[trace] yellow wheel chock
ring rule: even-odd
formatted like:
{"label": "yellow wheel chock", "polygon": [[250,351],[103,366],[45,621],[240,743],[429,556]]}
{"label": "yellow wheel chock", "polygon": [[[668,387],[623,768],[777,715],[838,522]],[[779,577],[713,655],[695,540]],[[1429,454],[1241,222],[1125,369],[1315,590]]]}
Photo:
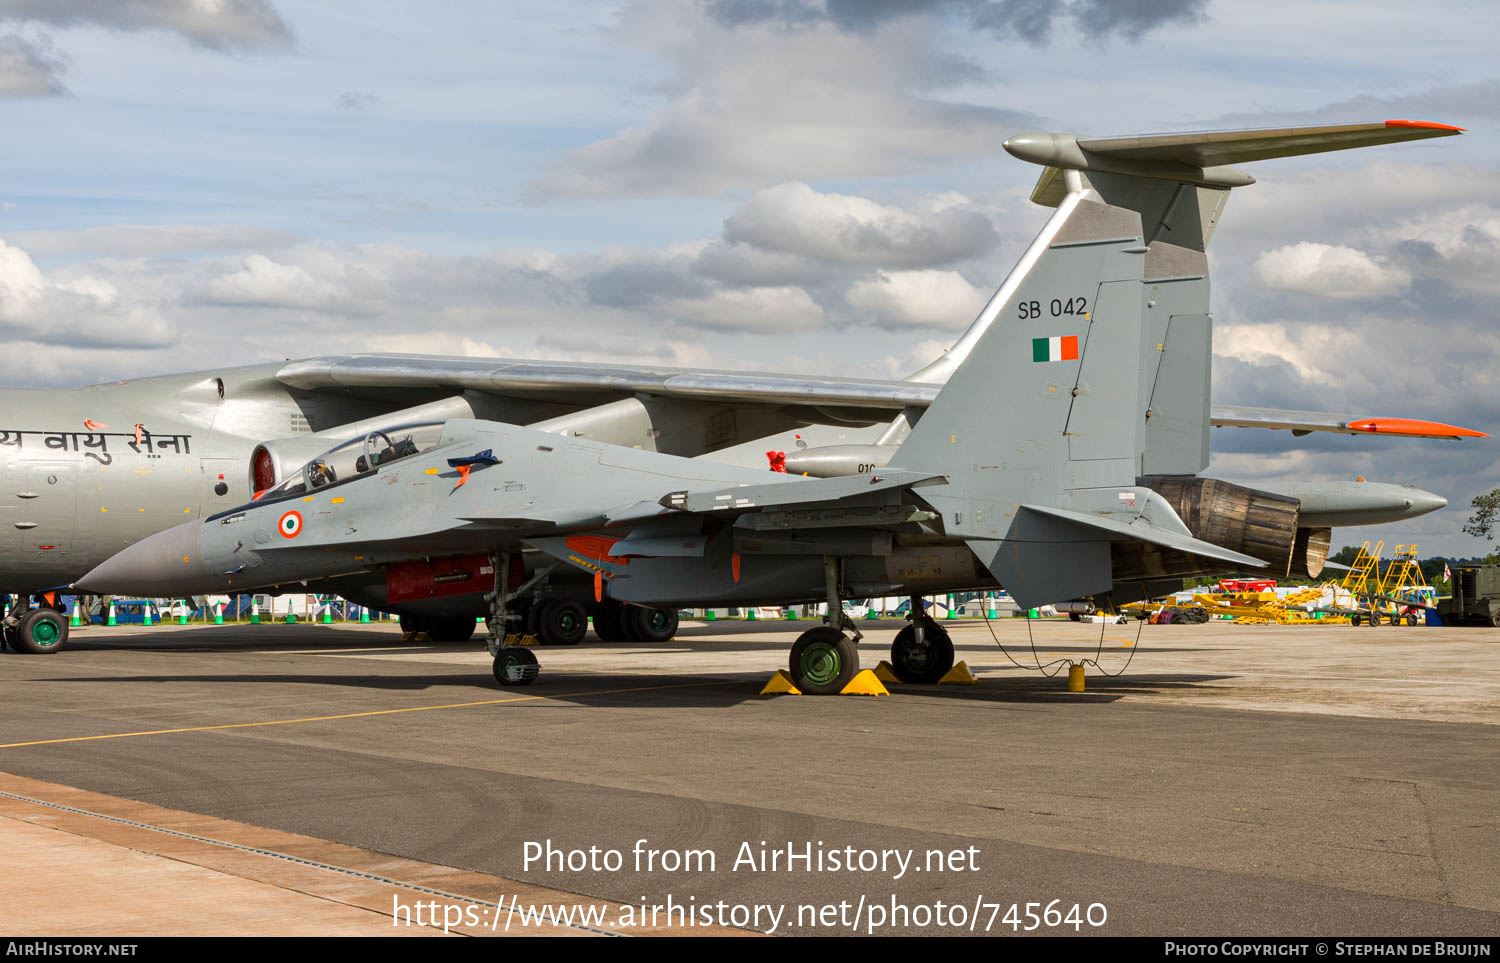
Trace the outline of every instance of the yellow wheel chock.
{"label": "yellow wheel chock", "polygon": [[788,694],[793,695],[802,695],[801,691],[795,687],[790,676],[786,670],[782,669],[776,672],[761,690],[760,695]]}
{"label": "yellow wheel chock", "polygon": [[938,684],[952,684],[977,685],[979,681],[964,661],[960,661],[938,680]]}

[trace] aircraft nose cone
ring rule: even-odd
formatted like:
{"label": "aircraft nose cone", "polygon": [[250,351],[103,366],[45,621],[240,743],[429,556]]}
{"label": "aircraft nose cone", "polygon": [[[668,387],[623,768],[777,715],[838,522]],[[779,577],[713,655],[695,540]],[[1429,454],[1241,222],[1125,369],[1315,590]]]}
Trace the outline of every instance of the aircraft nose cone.
{"label": "aircraft nose cone", "polygon": [[206,578],[201,556],[201,523],[190,522],[148,537],[126,548],[100,564],[74,583],[74,587],[89,593],[131,595],[154,597],[194,592],[202,588]]}

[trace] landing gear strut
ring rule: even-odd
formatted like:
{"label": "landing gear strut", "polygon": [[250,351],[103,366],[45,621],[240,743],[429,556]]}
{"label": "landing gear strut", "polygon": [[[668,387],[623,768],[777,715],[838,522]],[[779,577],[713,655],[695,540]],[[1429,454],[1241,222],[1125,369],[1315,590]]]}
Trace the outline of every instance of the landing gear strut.
{"label": "landing gear strut", "polygon": [[910,600],[910,624],[897,633],[891,649],[891,663],[896,674],[904,683],[935,683],[954,666],[954,648],[949,634],[923,611],[921,596],[912,596]]}
{"label": "landing gear strut", "polygon": [[837,558],[825,555],[824,564],[828,611],[824,624],[811,628],[799,636],[790,653],[789,672],[795,686],[806,694],[835,694],[843,690],[859,671],[857,643],[862,636],[843,610],[839,589],[839,567]]}
{"label": "landing gear strut", "polygon": [[485,597],[489,605],[487,649],[493,658],[493,675],[501,686],[528,685],[535,681],[539,673],[539,665],[535,656],[527,647],[505,645],[512,621],[520,621],[522,613],[511,611],[512,603],[548,576],[556,565],[540,571],[516,590],[511,592],[508,585],[511,556],[509,552],[490,553],[490,561],[494,574],[494,590]]}

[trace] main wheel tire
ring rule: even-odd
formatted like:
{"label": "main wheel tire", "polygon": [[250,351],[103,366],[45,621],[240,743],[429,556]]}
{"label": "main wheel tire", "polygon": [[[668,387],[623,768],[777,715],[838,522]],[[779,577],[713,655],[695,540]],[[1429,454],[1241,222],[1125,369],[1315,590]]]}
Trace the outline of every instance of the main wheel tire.
{"label": "main wheel tire", "polygon": [[1082,619],[1082,614],[1077,612],[1070,612],[1069,617],[1070,621],[1076,622],[1080,622]]}
{"label": "main wheel tire", "polygon": [[414,634],[430,630],[430,621],[428,617],[421,615],[405,613],[399,615],[399,625],[404,634]]}
{"label": "main wheel tire", "polygon": [[543,603],[538,613],[536,634],[541,642],[548,645],[575,645],[582,641],[587,631],[587,617],[582,605],[570,599],[556,598]]}
{"label": "main wheel tire", "polygon": [[49,654],[60,650],[65,647],[69,632],[68,620],[53,608],[43,607],[32,611],[23,616],[10,641],[17,650],[32,654]]}
{"label": "main wheel tire", "polygon": [[509,670],[512,666],[539,665],[536,656],[526,647],[508,646],[500,649],[494,660],[492,671],[497,682],[503,687],[530,685],[535,679],[535,673],[528,674],[519,679],[511,679]]}
{"label": "main wheel tire", "polygon": [[891,649],[891,663],[896,674],[904,683],[927,684],[935,683],[954,666],[954,648],[949,634],[934,622],[927,620],[923,627],[924,645],[916,646],[914,626],[908,625],[897,633]]}
{"label": "main wheel tire", "polygon": [[625,606],[622,619],[626,631],[633,641],[648,644],[658,644],[668,641],[674,636],[679,624],[679,618],[675,609],[647,608],[640,606]]}
{"label": "main wheel tire", "polygon": [[825,625],[813,628],[803,633],[792,647],[789,660],[789,673],[797,689],[807,694],[837,694],[845,687],[859,670],[858,653],[854,641],[837,628]]}
{"label": "main wheel tire", "polygon": [[628,641],[628,635],[623,625],[624,605],[612,600],[606,600],[592,607],[591,613],[595,635],[602,641],[614,643]]}
{"label": "main wheel tire", "polygon": [[430,618],[427,622],[427,630],[433,641],[446,643],[461,643],[471,640],[476,630],[477,624],[473,618]]}

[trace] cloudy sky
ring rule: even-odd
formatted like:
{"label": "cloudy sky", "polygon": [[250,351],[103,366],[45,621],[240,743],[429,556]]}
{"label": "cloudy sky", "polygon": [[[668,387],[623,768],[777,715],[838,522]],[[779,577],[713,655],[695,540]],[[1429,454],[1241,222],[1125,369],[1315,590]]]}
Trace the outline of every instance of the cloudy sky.
{"label": "cloudy sky", "polygon": [[[1099,134],[1415,118],[1471,127],[1463,138],[1251,165],[1260,183],[1233,196],[1213,244],[1217,402],[1431,418],[1500,431],[1500,179],[1496,179],[1500,76],[1492,57],[1498,17],[1482,2],[1156,0],[660,0],[638,3],[397,3],[386,0],[0,0],[0,105],[6,132],[0,200],[0,384],[58,386],[216,365],[353,350],[641,361],[900,377],[936,355],[965,327],[1047,214],[1025,200],[1038,170],[1003,154],[1002,139],[1032,129]],[[1216,429],[1214,474],[1246,483],[1362,476],[1437,490],[1456,507],[1406,526],[1335,533],[1335,545],[1372,535],[1457,555],[1484,549],[1459,531],[1470,498],[1500,484],[1500,442],[1407,442]]]}

